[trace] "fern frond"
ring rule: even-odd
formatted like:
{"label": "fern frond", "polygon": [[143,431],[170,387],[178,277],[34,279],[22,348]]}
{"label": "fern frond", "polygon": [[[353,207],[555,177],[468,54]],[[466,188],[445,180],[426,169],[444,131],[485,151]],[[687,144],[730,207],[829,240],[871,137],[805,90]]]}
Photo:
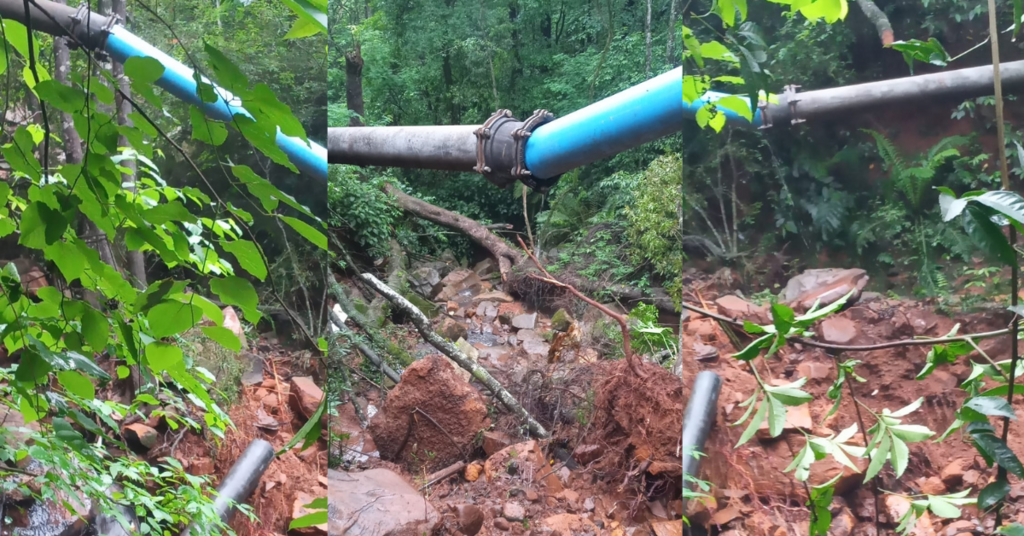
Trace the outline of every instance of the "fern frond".
{"label": "fern frond", "polygon": [[902,174],[905,164],[903,159],[895,145],[887,137],[880,133],[869,129],[862,129],[862,131],[871,135],[876,142],[879,154],[883,162],[890,172],[890,178],[895,178]]}

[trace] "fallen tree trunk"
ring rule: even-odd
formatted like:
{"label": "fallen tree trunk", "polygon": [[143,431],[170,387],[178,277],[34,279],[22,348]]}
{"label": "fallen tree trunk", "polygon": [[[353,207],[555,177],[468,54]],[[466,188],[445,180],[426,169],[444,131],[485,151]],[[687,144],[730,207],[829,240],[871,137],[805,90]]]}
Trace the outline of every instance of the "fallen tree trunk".
{"label": "fallen tree trunk", "polygon": [[871,0],[857,0],[856,3],[865,15],[874,25],[882,42],[883,46],[888,47],[894,42],[894,34],[889,20],[883,11]]}
{"label": "fallen tree trunk", "polygon": [[406,194],[399,189],[391,185],[386,185],[385,190],[395,198],[399,206],[404,210],[418,217],[449,228],[465,233],[472,240],[489,251],[498,262],[503,281],[507,279],[508,273],[512,266],[521,262],[525,259],[523,255],[498,236],[494,234],[485,226],[469,218],[433,205]]}
{"label": "fallen tree trunk", "polygon": [[546,438],[550,435],[503,386],[482,367],[470,359],[453,344],[434,332],[427,317],[415,306],[371,274],[365,273],[358,276],[377,292],[410,317],[417,330],[425,340],[461,367],[469,372],[489,390],[509,410],[525,422],[531,434],[539,438]]}

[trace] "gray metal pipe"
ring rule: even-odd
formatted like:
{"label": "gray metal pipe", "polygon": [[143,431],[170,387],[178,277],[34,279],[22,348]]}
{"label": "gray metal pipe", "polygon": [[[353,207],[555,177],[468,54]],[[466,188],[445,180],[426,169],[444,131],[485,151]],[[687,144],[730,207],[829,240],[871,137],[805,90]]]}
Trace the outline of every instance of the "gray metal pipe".
{"label": "gray metal pipe", "polygon": [[[225,523],[229,522],[235,510],[235,505],[243,502],[254,492],[261,478],[275,457],[275,452],[271,444],[261,439],[253,440],[232,467],[221,483],[217,490],[218,495],[214,504],[214,509]],[[193,527],[191,524],[181,535],[188,536]]]}
{"label": "gray metal pipe", "polygon": [[[54,2],[50,0],[33,0],[29,5],[30,23],[32,29],[56,36],[67,36],[69,29],[77,40],[93,49],[101,49],[112,22],[109,17],[90,12],[87,8],[83,9]],[[24,0],[0,0],[0,15],[5,19],[15,20],[24,23],[26,22]]]}
{"label": "gray metal pipe", "polygon": [[[841,116],[864,110],[931,99],[979,97],[992,94],[994,85],[992,65],[983,66],[860,84],[803,92],[787,92],[779,96],[779,103],[769,105],[767,109],[772,125],[790,124],[792,120],[818,119]],[[1000,64],[1000,70],[1003,87],[1010,88],[1024,86],[1024,60]]]}
{"label": "gray metal pipe", "polygon": [[455,126],[414,126],[329,128],[327,141],[328,163],[364,166],[380,166],[431,169],[451,171],[473,172],[477,162],[477,139],[474,132],[480,125],[459,125]]}
{"label": "gray metal pipe", "polygon": [[684,481],[682,486],[690,487],[686,480],[686,475],[690,475],[695,477],[699,474],[700,458],[693,455],[694,451],[702,453],[710,431],[716,421],[717,411],[717,403],[721,385],[721,379],[716,373],[709,371],[703,371],[698,374],[695,380],[683,419],[682,438],[682,468]]}

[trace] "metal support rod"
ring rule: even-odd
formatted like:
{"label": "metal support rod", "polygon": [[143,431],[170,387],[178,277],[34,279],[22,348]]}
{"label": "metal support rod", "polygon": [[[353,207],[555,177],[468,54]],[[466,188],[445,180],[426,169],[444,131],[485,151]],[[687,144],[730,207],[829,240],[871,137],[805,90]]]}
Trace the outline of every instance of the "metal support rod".
{"label": "metal support rod", "polygon": [[[242,503],[254,492],[262,476],[276,455],[271,444],[261,439],[256,439],[251,442],[226,475],[217,490],[217,495],[213,508],[224,522],[228,523],[235,510],[235,505]],[[190,525],[180,536],[188,536],[192,528]]]}
{"label": "metal support rod", "polygon": [[[67,36],[70,32],[74,40],[91,49],[105,51],[116,61],[123,63],[132,57],[150,57],[160,62],[166,70],[155,83],[176,97],[203,110],[206,114],[217,120],[229,122],[237,115],[252,117],[241,105],[241,101],[230,93],[214,84],[204,77],[201,81],[213,85],[218,97],[217,102],[205,103],[199,96],[193,70],[139,38],[107,17],[92,12],[85,8],[75,8],[47,0],[32,0],[29,11],[32,28],[55,36]],[[298,138],[285,136],[279,129],[276,134],[276,143],[299,170],[321,180],[327,180],[326,148],[312,142],[307,143]],[[26,19],[23,0],[0,0],[0,17],[25,23]]]}
{"label": "metal support rod", "polygon": [[716,373],[709,371],[702,371],[696,377],[683,419],[682,438],[682,462],[683,484],[684,488],[688,488],[690,484],[685,480],[687,475],[697,478],[699,472],[700,458],[693,453],[706,454],[703,450],[711,429],[715,423],[717,414],[717,403],[722,380]]}

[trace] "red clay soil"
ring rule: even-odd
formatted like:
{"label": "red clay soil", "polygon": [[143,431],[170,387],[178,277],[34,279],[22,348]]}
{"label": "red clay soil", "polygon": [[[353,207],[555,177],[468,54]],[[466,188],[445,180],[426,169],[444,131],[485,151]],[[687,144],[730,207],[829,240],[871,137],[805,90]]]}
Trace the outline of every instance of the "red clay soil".
{"label": "red clay soil", "polygon": [[[178,460],[188,461],[195,467],[195,461],[213,458],[215,482],[219,483],[252,440],[260,438],[271,443],[276,451],[284,447],[305,423],[305,418],[295,410],[294,402],[285,397],[285,403],[274,403],[273,398],[280,384],[280,391],[287,391],[289,383],[280,377],[275,382],[272,371],[265,371],[265,384],[245,389],[240,402],[230,409],[228,413],[236,429],[228,431],[224,440],[216,448],[211,441],[189,433],[179,444],[175,456]],[[292,517],[293,506],[300,492],[312,498],[326,496],[327,442],[322,438],[303,453],[296,448],[276,458],[262,477],[249,503],[257,520],[253,521],[237,513],[230,524],[239,536],[274,536],[287,534]],[[277,431],[257,427],[258,414],[262,411],[270,415],[281,424]],[[287,359],[277,358],[275,364],[278,374],[288,374],[290,363]]]}
{"label": "red clay soil", "polygon": [[[730,427],[746,410],[737,406],[754,392],[756,384],[746,365],[728,356],[736,351],[715,321],[694,314],[684,328],[684,349],[692,349],[698,339],[719,349],[719,357],[711,363],[696,362],[690,350],[684,369],[684,382],[688,390],[700,370],[713,370],[723,378],[717,423],[705,451],[713,454],[703,463],[704,477],[719,489],[717,508],[722,511],[731,499],[744,517],[770,520],[761,527],[748,523],[746,528],[751,535],[773,534],[777,527],[787,528],[789,534],[806,533],[807,520],[804,487],[783,471],[792,460],[791,449],[800,448],[800,440],[762,442],[755,438],[739,448],[734,448],[745,426]],[[903,421],[908,424],[921,424],[940,434],[955,420],[955,412],[966,396],[958,387],[971,371],[966,357],[953,365],[944,365],[921,382],[913,379],[924,365],[929,346],[912,346],[840,355],[839,360],[857,359],[864,362],[855,369],[868,382],[854,384],[858,399],[876,413],[885,408],[895,411],[922,397],[925,404]],[[960,333],[976,333],[1004,328],[1009,320],[1004,314],[974,314],[953,320],[936,314],[923,305],[880,298],[867,303],[858,304],[835,316],[853,321],[859,331],[850,344],[863,345],[921,336],[937,337],[947,334],[956,322],[961,323]],[[767,362],[755,361],[763,377],[792,381],[804,376],[816,376],[803,388],[815,397],[809,408],[817,435],[837,432],[858,422],[856,408],[845,387],[839,413],[825,420],[833,402],[824,396],[836,377],[835,358],[818,349],[793,344]],[[971,487],[973,496],[996,476],[993,468],[987,468],[973,447],[956,434],[941,443],[929,441],[910,444],[910,461],[903,477],[897,480],[889,467],[881,473],[879,487],[894,493],[921,494],[927,478],[936,477],[952,462],[964,464],[964,480],[947,491],[954,492]],[[846,502],[863,523],[870,516],[872,494],[859,486],[857,479],[847,479]],[[1009,340],[1002,338],[985,340],[980,346],[994,361],[1009,359]],[[1024,459],[1024,428],[1016,421],[1010,431],[1009,446]],[[812,480],[829,478],[838,471],[833,462],[823,461],[812,465]],[[1007,506],[1005,519],[1024,521],[1024,509],[1019,503]],[[1024,485],[1011,477],[1013,495],[1024,494]],[[964,509],[966,519],[979,516],[973,506]],[[1018,415],[1024,414],[1024,399],[1014,404]],[[861,412],[868,428],[874,423],[862,408]],[[933,478],[929,493],[935,494]],[[861,435],[850,442],[860,444]],[[981,361],[976,353],[968,357]]]}

